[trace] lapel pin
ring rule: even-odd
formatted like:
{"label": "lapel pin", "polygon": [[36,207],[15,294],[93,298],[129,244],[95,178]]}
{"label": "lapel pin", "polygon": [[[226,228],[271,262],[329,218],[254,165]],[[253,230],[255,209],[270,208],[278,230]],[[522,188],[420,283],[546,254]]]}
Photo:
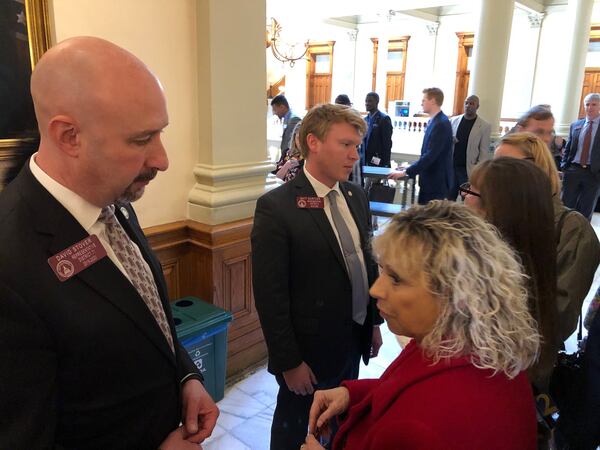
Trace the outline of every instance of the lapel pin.
{"label": "lapel pin", "polygon": [[348,194],[351,198],[352,194],[352,191],[348,191]]}
{"label": "lapel pin", "polygon": [[129,218],[129,213],[125,207],[123,206],[121,206],[120,209],[121,212],[125,218],[126,219],[128,220]]}

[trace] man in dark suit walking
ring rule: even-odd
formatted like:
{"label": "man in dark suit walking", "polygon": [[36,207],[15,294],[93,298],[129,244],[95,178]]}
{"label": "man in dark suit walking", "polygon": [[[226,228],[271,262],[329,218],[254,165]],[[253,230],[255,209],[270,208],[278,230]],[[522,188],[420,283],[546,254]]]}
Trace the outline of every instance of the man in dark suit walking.
{"label": "man in dark suit walking", "polygon": [[561,166],[564,171],[562,200],[566,207],[575,209],[590,220],[600,191],[600,138],[597,133],[600,117],[600,94],[592,93],[585,96],[584,103],[586,118],[573,123],[570,128],[569,136]]}
{"label": "man in dark suit walking", "polygon": [[453,138],[451,125],[448,118],[441,109],[444,98],[442,90],[436,87],[423,89],[422,110],[430,116],[423,140],[420,158],[405,170],[400,171],[390,175],[390,179],[398,179],[407,175],[412,178],[419,174],[419,189],[418,204],[425,204],[434,199],[447,199],[453,178],[452,155]]}
{"label": "man in dark suit walking", "polygon": [[271,432],[271,449],[297,449],[304,442],[308,427],[308,415],[314,390],[338,385],[343,379],[357,379],[361,356],[365,362],[377,355],[381,342],[381,335],[376,325],[382,322],[368,293],[368,289],[378,274],[370,252],[370,216],[368,202],[361,187],[346,181],[358,156],[357,150],[366,128],[364,121],[357,112],[345,106],[325,104],[313,108],[304,118],[300,134],[301,150],[306,161],[303,171],[294,179],[258,199],[251,239],[254,295],[269,354],[268,370],[275,375],[280,387]]}
{"label": "man in dark suit walking", "polygon": [[159,134],[169,124],[165,99],[160,83],[142,62],[126,50],[96,37],[71,38],[50,49],[38,62],[32,76],[31,87],[41,139],[38,151],[26,164],[18,176],[0,195],[0,350],[0,449],[191,449],[211,434],[219,412],[201,383],[202,377],[182,346],[178,344],[161,267],[146,241],[130,203],[141,197],[148,182],[169,165]]}

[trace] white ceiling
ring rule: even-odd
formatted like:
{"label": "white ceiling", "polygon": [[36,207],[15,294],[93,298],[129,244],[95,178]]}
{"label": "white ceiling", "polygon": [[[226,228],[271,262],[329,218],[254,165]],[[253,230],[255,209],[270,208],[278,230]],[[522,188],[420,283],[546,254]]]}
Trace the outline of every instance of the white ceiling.
{"label": "white ceiling", "polygon": [[[426,20],[436,21],[442,15],[459,14],[470,11],[477,7],[481,0],[341,0],[267,0],[267,17],[285,18],[297,22],[331,19],[341,20],[350,24],[377,22],[391,11],[395,11],[397,18],[406,15],[416,16]],[[546,6],[561,4],[567,4],[567,0],[519,0],[515,3],[532,11],[543,12]]]}

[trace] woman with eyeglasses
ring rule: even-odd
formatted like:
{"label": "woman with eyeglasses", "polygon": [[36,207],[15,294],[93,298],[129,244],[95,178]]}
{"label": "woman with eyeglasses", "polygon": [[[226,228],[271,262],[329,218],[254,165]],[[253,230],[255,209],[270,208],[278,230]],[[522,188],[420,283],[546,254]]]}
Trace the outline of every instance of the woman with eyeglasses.
{"label": "woman with eyeglasses", "polygon": [[535,360],[539,344],[536,325],[528,311],[526,281],[514,252],[500,237],[497,230],[463,205],[447,201],[433,201],[426,205],[414,207],[393,217],[382,235],[374,240],[373,247],[380,266],[380,276],[369,292],[377,301],[377,306],[392,332],[414,338],[379,379],[367,379],[343,382],[341,387],[315,393],[309,419],[309,434],[302,450],[324,449],[318,442],[333,419],[341,422],[332,447],[336,450],[393,450],[397,449],[430,450],[480,449],[493,450],[534,450],[536,422],[529,382],[524,372]]}
{"label": "woman with eyeglasses", "polygon": [[550,180],[542,170],[529,161],[506,157],[502,157],[480,163],[472,172],[469,186],[461,186],[460,191],[466,205],[478,213],[489,222],[498,228],[503,237],[517,252],[521,259],[525,272],[528,276],[529,310],[538,324],[538,330],[543,339],[539,359],[529,372],[532,383],[542,391],[546,391],[549,380],[561,341],[558,337],[557,326],[556,283],[556,252],[552,192]]}
{"label": "woman with eyeglasses", "polygon": [[554,221],[557,237],[557,304],[560,320],[557,326],[558,337],[563,343],[576,329],[583,302],[591,286],[597,266],[600,262],[600,244],[595,232],[586,218],[577,212],[566,208],[560,200],[561,182],[550,150],[540,138],[530,133],[516,133],[504,136],[500,141],[494,153],[494,158],[507,157],[529,160],[541,169],[550,179],[553,197]]}

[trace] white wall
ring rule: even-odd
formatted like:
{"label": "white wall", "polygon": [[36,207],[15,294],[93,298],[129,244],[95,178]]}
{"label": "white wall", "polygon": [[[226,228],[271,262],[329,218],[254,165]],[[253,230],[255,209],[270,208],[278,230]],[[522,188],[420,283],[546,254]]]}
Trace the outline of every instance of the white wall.
{"label": "white wall", "polygon": [[198,134],[197,93],[196,70],[197,66],[195,0],[126,0],[54,0],[51,4],[51,17],[54,43],[70,37],[81,35],[97,36],[111,41],[129,50],[142,60],[157,74],[164,86],[167,99],[170,124],[166,129],[163,138],[170,162],[168,171],[160,174],[147,188],[144,196],[135,206],[143,227],[181,220],[186,217],[187,195],[194,183],[192,169],[196,160]]}

